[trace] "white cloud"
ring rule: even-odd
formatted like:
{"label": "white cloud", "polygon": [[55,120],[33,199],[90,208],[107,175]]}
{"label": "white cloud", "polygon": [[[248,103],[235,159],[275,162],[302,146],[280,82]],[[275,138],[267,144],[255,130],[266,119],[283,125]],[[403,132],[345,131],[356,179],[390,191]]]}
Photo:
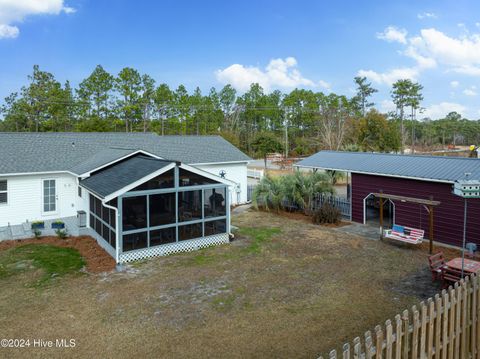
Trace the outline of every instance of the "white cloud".
{"label": "white cloud", "polygon": [[424,56],[431,58],[440,63],[446,66],[451,70],[455,72],[472,75],[480,75],[480,33],[462,36],[457,38],[451,37],[435,29],[432,28],[428,29],[422,29],[419,35],[412,44],[417,51]]}
{"label": "white cloud", "polygon": [[429,12],[425,12],[417,14],[417,18],[421,20],[424,19],[429,18],[433,19],[437,19],[438,17],[435,13]]}
{"label": "white cloud", "polygon": [[18,27],[4,24],[0,24],[0,39],[3,38],[15,38],[18,36],[19,32],[19,31]]}
{"label": "white cloud", "polygon": [[453,80],[455,81],[451,81],[450,84],[450,85],[452,88],[456,88],[460,85],[459,81]]}
{"label": "white cloud", "polygon": [[398,42],[404,44],[408,43],[407,42],[406,37],[408,32],[404,29],[397,28],[393,26],[388,26],[383,32],[379,33],[376,34],[377,38],[390,42]]}
{"label": "white cloud", "polygon": [[441,102],[441,103],[428,106],[426,108],[422,115],[429,118],[433,120],[443,118],[449,113],[454,111],[463,114],[467,111],[467,108],[461,104],[449,102]]}
{"label": "white cloud", "polygon": [[368,78],[372,81],[379,84],[385,84],[390,86],[395,82],[400,79],[410,79],[415,82],[419,74],[419,69],[415,67],[403,67],[401,68],[395,68],[391,70],[382,73],[371,70],[362,70],[358,71],[358,76],[364,76]]}
{"label": "white cloud", "polygon": [[0,0],[0,39],[5,38],[16,38],[19,34],[19,28],[11,24],[22,22],[27,16],[36,15],[57,15],[63,12],[69,14],[77,11],[73,8],[65,5],[63,0]]}
{"label": "white cloud", "polygon": [[[426,29],[422,29],[418,35],[407,38],[407,31],[402,29],[400,30],[390,25],[383,33],[377,35],[377,37],[391,42],[396,41],[404,45],[404,50],[400,51],[399,53],[413,60],[415,64],[411,66],[397,67],[387,71],[381,72],[370,70],[361,70],[357,73],[361,76],[366,76],[376,83],[390,85],[398,79],[405,78],[416,80],[423,71],[441,66],[447,72],[453,72],[473,76],[480,76],[480,33],[470,33],[466,27],[463,34],[457,37],[449,36],[442,32],[433,28]],[[472,92],[467,90],[466,93],[472,97]],[[456,87],[454,82],[451,86]]]}
{"label": "white cloud", "polygon": [[463,90],[463,93],[464,95],[472,97],[473,96],[477,96],[476,86],[472,86],[469,88],[467,88]]}
{"label": "white cloud", "polygon": [[252,66],[246,66],[239,64],[234,64],[222,69],[216,71],[215,75],[218,81],[222,83],[229,84],[241,91],[247,91],[252,83],[258,83],[267,91],[275,87],[282,88],[292,88],[300,86],[313,87],[322,87],[326,89],[330,89],[330,84],[322,80],[315,82],[302,76],[297,67],[297,60],[293,57],[288,57],[284,59],[272,59],[264,69]]}

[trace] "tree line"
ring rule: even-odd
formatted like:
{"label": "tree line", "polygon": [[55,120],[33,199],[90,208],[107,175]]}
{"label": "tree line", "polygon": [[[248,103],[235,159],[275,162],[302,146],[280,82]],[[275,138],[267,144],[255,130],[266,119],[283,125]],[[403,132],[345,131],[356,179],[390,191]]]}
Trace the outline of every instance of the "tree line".
{"label": "tree line", "polygon": [[42,70],[35,65],[26,85],[6,97],[0,108],[2,116],[0,131],[86,131],[144,131],[155,132],[161,135],[220,135],[251,155],[270,149],[292,155],[306,155],[322,149],[377,151],[402,151],[407,146],[414,148],[439,148],[454,144],[478,144],[480,140],[480,122],[467,120],[457,113],[451,111],[445,118],[433,121],[421,116],[423,98],[421,85],[408,80],[399,80],[392,86],[391,96],[397,110],[385,115],[376,110],[371,98],[376,91],[365,77],[355,77],[356,93],[350,97],[341,94],[317,92],[304,89],[295,89],[287,94],[278,90],[268,93],[256,82],[242,95],[229,84],[218,90],[212,87],[206,95],[197,87],[191,94],[183,84],[174,89],[163,83],[159,84],[150,76],[128,66],[115,75],[111,74],[100,65],[74,89],[69,82],[60,83],[53,74]]}

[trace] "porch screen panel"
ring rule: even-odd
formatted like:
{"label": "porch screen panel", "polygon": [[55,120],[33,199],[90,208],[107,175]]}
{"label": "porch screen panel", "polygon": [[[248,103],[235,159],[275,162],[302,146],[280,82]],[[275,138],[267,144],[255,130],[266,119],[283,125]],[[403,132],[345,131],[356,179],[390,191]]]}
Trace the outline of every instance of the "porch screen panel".
{"label": "porch screen panel", "polygon": [[223,186],[223,188],[205,189],[204,191],[205,205],[204,203],[205,209],[205,217],[217,217],[226,216],[226,190]]}
{"label": "porch screen panel", "polygon": [[184,222],[201,219],[202,217],[202,190],[196,190],[192,191],[180,192],[178,194],[178,204],[179,222]]}
{"label": "porch screen panel", "polygon": [[111,247],[116,248],[116,242],[115,211],[111,209],[104,206],[103,205],[100,199],[90,194],[89,202],[90,206],[90,227],[110,245]]}
{"label": "porch screen panel", "polygon": [[123,230],[125,231],[138,229],[142,229],[147,227],[147,196],[137,196],[135,197],[129,197],[123,199],[123,208],[122,206],[123,213],[122,217],[123,225]]}
{"label": "porch screen panel", "polygon": [[150,223],[150,227],[172,224],[176,222],[176,212],[175,193],[167,193],[163,194],[149,195],[149,207]]}
{"label": "porch screen panel", "polygon": [[205,236],[207,236],[226,233],[227,229],[226,219],[220,219],[222,220],[217,220],[209,221],[205,222]]}

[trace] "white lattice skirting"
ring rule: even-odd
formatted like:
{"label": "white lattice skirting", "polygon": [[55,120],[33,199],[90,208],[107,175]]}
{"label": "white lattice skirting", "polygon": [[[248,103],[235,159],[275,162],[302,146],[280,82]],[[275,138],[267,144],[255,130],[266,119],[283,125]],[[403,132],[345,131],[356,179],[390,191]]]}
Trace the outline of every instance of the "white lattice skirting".
{"label": "white lattice skirting", "polygon": [[122,253],[119,257],[119,262],[121,263],[144,259],[157,256],[163,256],[175,253],[192,251],[208,247],[215,245],[229,243],[229,237],[227,233],[205,237],[172,243],[145,249],[138,250]]}

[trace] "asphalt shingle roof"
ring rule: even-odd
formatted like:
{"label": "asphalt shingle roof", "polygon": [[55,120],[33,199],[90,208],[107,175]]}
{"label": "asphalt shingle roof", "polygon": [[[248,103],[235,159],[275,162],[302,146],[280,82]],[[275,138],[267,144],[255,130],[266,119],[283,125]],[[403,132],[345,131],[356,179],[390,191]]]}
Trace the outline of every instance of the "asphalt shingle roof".
{"label": "asphalt shingle roof", "polygon": [[89,177],[80,181],[81,185],[90,191],[103,198],[125,187],[130,184],[135,182],[173,163],[170,161],[160,160],[145,156],[137,155],[95,173]]}
{"label": "asphalt shingle roof", "polygon": [[5,133],[0,133],[0,174],[70,171],[76,174],[81,174],[129,154],[139,150],[143,150],[167,160],[178,161],[189,164],[250,161],[249,157],[220,136],[161,136],[151,133]]}
{"label": "asphalt shingle roof", "polygon": [[480,159],[459,157],[428,156],[414,155],[400,155],[376,153],[321,151],[295,164],[299,167],[306,167],[327,169],[392,176],[397,177],[407,177],[416,178],[424,180],[431,180],[451,182],[465,178],[465,173],[470,173],[469,179],[476,179],[480,180]]}

